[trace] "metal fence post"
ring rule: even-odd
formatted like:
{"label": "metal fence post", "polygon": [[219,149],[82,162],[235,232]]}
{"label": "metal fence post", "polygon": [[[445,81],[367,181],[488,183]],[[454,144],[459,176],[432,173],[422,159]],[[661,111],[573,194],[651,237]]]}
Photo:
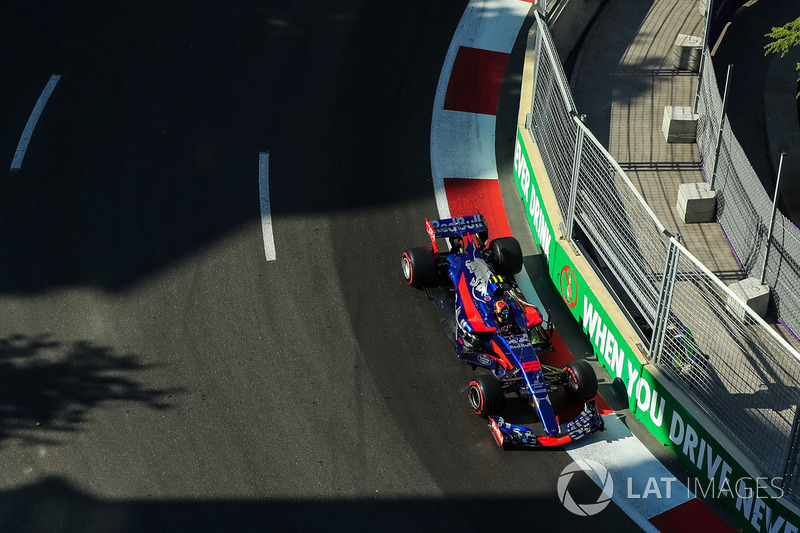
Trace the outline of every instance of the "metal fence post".
{"label": "metal fence post", "polygon": [[766,248],[764,256],[764,260],[760,277],[760,284],[764,284],[768,260],[770,252],[774,223],[776,216],[778,199],[781,180],[782,169],[785,153],[781,152],[774,195],[771,215],[766,242]]}
{"label": "metal fence post", "polygon": [[781,489],[791,493],[791,482],[793,477],[800,446],[800,399],[795,405],[795,414],[789,440],[790,445],[786,460],[784,467],[783,476],[781,483]]}
{"label": "metal fence post", "polygon": [[729,63],[727,73],[722,106],[722,110],[719,130],[717,138],[713,168],[709,189],[711,190],[715,190],[715,183],[717,175],[718,164],[723,134],[724,129],[730,82],[732,73],[732,65]]}
{"label": "metal fence post", "polygon": [[535,4],[538,9],[538,10],[545,18],[546,19],[548,15],[548,4],[547,0],[535,0]]}
{"label": "metal fence post", "polygon": [[583,150],[583,146],[585,134],[583,125],[586,115],[582,115],[579,117],[572,115],[577,127],[572,169],[569,200],[565,227],[562,229],[567,240],[572,240],[578,183]]}
{"label": "metal fence post", "polygon": [[533,121],[534,107],[539,85],[539,72],[541,60],[541,56],[543,52],[542,45],[542,30],[538,23],[539,18],[537,16],[537,21],[535,46],[533,90],[531,100],[531,109],[526,120],[526,126],[533,136]]}
{"label": "metal fence post", "polygon": [[650,348],[650,357],[654,364],[659,365],[661,361],[666,334],[666,332],[678,268],[678,262],[680,255],[680,250],[678,246],[679,235],[676,237],[670,238],[669,243],[664,273],[658,303]]}
{"label": "metal fence post", "polygon": [[695,115],[698,111],[698,109],[701,92],[703,73],[705,67],[706,53],[710,30],[710,23],[712,18],[713,0],[707,0],[705,25],[704,29],[703,42],[701,49],[701,59],[699,68],[697,89],[693,106],[693,112]]}

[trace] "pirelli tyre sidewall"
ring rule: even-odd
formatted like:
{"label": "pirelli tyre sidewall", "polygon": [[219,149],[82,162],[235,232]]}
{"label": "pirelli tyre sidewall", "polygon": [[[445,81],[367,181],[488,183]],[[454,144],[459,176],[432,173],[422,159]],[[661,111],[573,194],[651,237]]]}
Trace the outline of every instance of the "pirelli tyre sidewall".
{"label": "pirelli tyre sidewall", "polygon": [[566,381],[565,386],[566,392],[575,400],[582,403],[592,399],[597,395],[598,385],[597,377],[591,365],[586,360],[576,360],[567,364],[564,369]]}
{"label": "pirelli tyre sidewall", "polygon": [[403,276],[407,283],[416,288],[422,288],[436,285],[438,275],[437,270],[436,259],[432,249],[423,247],[417,247],[405,251],[402,256],[401,261],[401,267]]}
{"label": "pirelli tyre sidewall", "polygon": [[484,418],[498,414],[502,409],[505,402],[505,398],[500,383],[493,375],[488,374],[478,376],[470,382],[468,389],[468,399],[471,407],[474,413]]}

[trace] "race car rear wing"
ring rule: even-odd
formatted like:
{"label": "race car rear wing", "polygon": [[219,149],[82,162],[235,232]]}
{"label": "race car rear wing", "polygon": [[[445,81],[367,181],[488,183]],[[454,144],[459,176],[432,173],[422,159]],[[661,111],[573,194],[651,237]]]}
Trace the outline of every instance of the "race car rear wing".
{"label": "race car rear wing", "polygon": [[428,233],[435,251],[439,251],[436,241],[437,238],[463,237],[467,235],[483,233],[484,232],[488,233],[488,227],[484,217],[480,214],[436,220],[428,220],[426,217],[426,230]]}

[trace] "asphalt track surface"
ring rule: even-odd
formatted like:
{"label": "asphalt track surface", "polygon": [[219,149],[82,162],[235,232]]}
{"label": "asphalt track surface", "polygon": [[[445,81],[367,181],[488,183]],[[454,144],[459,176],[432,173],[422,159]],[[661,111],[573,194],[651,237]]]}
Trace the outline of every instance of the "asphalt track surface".
{"label": "asphalt track surface", "polygon": [[[0,12],[1,125],[0,160],[10,164],[27,119],[51,74],[62,76],[37,124],[20,172],[5,171],[0,180],[0,434],[0,531],[248,531],[373,528],[382,530],[483,530],[500,526],[638,530],[614,505],[590,520],[569,514],[558,501],[555,481],[570,459],[563,451],[504,452],[496,448],[484,424],[465,404],[470,369],[460,365],[423,294],[406,287],[398,271],[401,250],[426,241],[422,218],[437,213],[429,176],[430,111],[442,60],[466,2],[410,1],[401,6],[355,1],[85,2],[3,3]],[[270,185],[276,261],[265,261],[259,206],[258,163],[260,151],[270,152]],[[595,501],[600,490],[588,479],[569,487],[577,500]]]}

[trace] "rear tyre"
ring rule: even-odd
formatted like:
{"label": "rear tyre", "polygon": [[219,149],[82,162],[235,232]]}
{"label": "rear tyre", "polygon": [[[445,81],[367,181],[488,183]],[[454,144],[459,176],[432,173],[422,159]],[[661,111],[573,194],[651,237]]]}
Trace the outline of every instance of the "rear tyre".
{"label": "rear tyre", "polygon": [[564,369],[566,382],[565,389],[569,396],[582,403],[592,399],[596,396],[598,388],[598,383],[596,375],[591,365],[586,360],[577,360],[568,363]]}
{"label": "rear tyre", "polygon": [[505,401],[505,397],[499,382],[492,374],[485,374],[479,376],[470,382],[468,390],[468,397],[470,405],[474,413],[484,418],[499,413],[503,408]]}
{"label": "rear tyre", "polygon": [[404,252],[401,261],[401,267],[404,278],[408,284],[416,288],[423,288],[427,286],[433,286],[437,285],[438,274],[436,260],[433,251],[429,248],[418,247],[412,248]]}
{"label": "rear tyre", "polygon": [[505,276],[513,276],[521,271],[523,264],[521,247],[518,241],[513,237],[505,237],[492,240],[490,245],[494,258],[494,262],[498,273]]}

